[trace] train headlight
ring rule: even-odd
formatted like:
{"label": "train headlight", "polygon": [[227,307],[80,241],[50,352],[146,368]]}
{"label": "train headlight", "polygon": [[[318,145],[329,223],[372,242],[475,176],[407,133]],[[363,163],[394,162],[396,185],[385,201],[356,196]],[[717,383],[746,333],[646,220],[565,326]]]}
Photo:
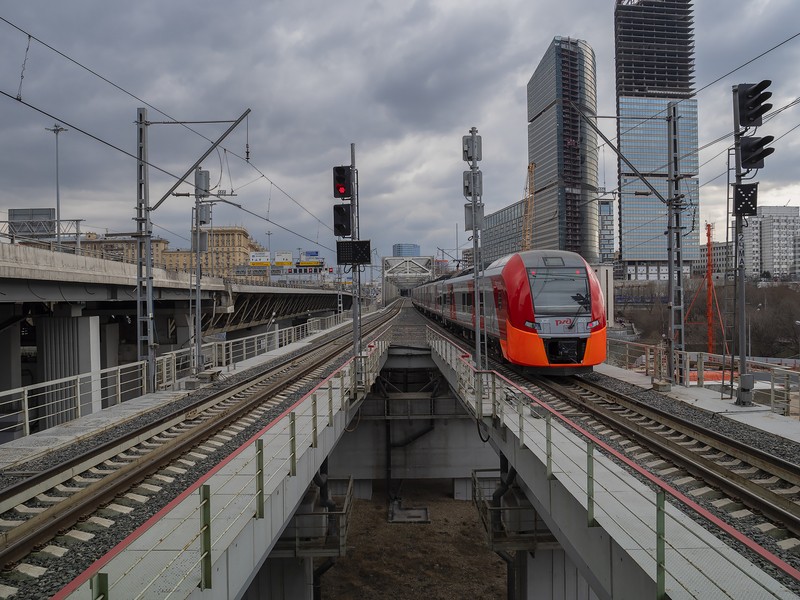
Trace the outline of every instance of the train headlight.
{"label": "train headlight", "polygon": [[601,322],[601,319],[597,319],[588,323],[588,327],[589,331],[591,331],[600,326]]}
{"label": "train headlight", "polygon": [[525,324],[526,327],[539,331],[541,330],[541,326],[539,323],[535,322],[526,321]]}

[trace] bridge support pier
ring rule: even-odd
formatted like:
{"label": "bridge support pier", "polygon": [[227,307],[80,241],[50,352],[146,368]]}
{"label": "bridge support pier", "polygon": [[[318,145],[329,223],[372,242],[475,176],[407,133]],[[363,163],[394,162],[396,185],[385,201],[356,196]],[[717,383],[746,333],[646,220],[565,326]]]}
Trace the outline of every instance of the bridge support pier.
{"label": "bridge support pier", "polygon": [[[84,373],[99,371],[101,367],[100,338],[100,322],[97,316],[84,317],[80,316],[55,316],[53,317],[41,317],[36,320],[37,336],[37,369],[39,381],[50,381]],[[48,405],[45,411],[45,421],[48,427],[65,421],[69,407],[69,392],[65,390],[53,392],[53,397],[48,399]],[[82,415],[102,410],[102,401],[99,386],[93,386],[94,391],[83,402],[81,409]]]}
{"label": "bridge support pier", "polygon": [[191,320],[191,316],[189,312],[180,310],[175,312],[174,318],[176,330],[176,349],[191,347],[191,340],[193,339],[194,331],[194,325]]}
{"label": "bridge support pier", "polygon": [[[10,324],[0,330],[0,356],[6,357],[5,362],[6,368],[0,369],[0,391],[17,388],[22,386],[21,366],[21,342],[20,338],[21,328],[20,321],[10,323]],[[12,310],[0,310],[0,323],[14,318],[12,306]]]}
{"label": "bridge support pier", "polygon": [[313,558],[298,558],[268,558],[264,563],[241,600],[313,600]]}
{"label": "bridge support pier", "polygon": [[549,549],[537,548],[535,553],[517,553],[517,585],[519,586],[520,598],[592,598],[592,592],[587,581],[583,577],[563,549]]}

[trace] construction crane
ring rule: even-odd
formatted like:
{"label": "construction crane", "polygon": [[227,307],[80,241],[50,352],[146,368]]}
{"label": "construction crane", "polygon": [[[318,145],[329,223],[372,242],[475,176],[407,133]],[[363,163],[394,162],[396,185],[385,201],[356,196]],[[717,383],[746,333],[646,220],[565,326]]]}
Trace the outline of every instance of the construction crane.
{"label": "construction crane", "polygon": [[525,204],[524,209],[521,251],[533,250],[533,233],[534,211],[534,179],[535,163],[531,162],[528,166],[524,195]]}

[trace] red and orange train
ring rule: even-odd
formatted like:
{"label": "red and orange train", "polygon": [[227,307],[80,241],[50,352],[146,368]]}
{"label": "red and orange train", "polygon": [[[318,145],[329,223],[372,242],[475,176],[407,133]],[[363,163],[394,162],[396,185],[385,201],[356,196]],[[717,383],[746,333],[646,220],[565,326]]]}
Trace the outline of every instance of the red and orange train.
{"label": "red and orange train", "polygon": [[[532,368],[537,372],[564,375],[589,371],[606,358],[606,322],[603,293],[594,271],[579,254],[555,250],[535,250],[512,254],[496,261],[487,267],[477,282],[482,295],[481,328],[485,333],[488,345],[510,363]],[[441,278],[413,289],[411,298],[419,310],[468,334],[475,328],[474,293],[474,277],[471,271],[447,278]]]}

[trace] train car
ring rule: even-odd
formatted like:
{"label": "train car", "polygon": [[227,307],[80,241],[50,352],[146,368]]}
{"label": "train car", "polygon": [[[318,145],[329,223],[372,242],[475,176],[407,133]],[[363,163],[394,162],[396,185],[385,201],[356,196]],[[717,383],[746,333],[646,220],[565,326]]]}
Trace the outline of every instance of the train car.
{"label": "train car", "polygon": [[[478,281],[481,297],[480,324],[492,349],[506,360],[542,373],[571,374],[588,371],[606,359],[606,324],[603,293],[594,271],[579,254],[555,250],[535,250],[512,254],[489,265]],[[474,277],[471,270],[449,278],[430,282],[412,290],[412,299],[419,309],[448,325],[469,334],[475,328],[474,291]]]}

